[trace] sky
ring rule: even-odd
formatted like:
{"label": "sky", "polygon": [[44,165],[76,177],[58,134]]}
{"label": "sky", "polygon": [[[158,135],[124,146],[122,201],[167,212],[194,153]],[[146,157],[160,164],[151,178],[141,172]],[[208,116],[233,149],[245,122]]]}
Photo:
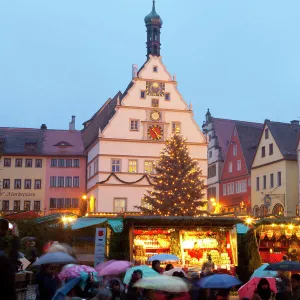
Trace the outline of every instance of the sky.
{"label": "sky", "polygon": [[[131,79],[132,64],[142,65],[146,59],[146,30],[143,18],[151,11],[152,4],[151,0],[16,0],[0,0],[0,127],[30,127],[37,128],[44,123],[50,128],[67,129],[72,114],[76,116],[76,128],[82,130],[82,123],[90,118],[109,97],[113,97],[119,90],[123,92]],[[163,61],[171,74],[176,73],[179,90],[186,101],[193,104],[195,119],[201,126],[208,107],[214,117],[262,122],[266,119],[285,122],[300,118],[299,104],[300,94],[300,35],[299,0],[185,0],[156,0],[156,10],[164,20],[161,37]]]}

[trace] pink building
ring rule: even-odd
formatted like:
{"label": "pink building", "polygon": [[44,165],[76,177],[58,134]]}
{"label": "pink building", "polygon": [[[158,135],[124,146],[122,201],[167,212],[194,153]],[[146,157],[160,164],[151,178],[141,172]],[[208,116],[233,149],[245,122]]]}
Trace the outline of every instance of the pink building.
{"label": "pink building", "polygon": [[45,190],[45,214],[48,214],[67,211],[77,213],[79,212],[79,201],[86,192],[86,158],[84,154],[84,148],[80,131],[75,130],[75,116],[70,124],[70,130],[49,130],[45,129],[44,140],[44,147],[43,151],[46,156],[46,172],[45,181],[46,185]]}

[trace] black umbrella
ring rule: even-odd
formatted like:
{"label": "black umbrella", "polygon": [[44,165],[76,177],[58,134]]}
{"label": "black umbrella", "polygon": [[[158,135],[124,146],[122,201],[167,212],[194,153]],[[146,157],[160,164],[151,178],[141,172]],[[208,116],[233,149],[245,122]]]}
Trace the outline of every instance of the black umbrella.
{"label": "black umbrella", "polygon": [[285,260],[277,263],[270,264],[263,270],[274,271],[300,271],[300,263],[292,261]]}

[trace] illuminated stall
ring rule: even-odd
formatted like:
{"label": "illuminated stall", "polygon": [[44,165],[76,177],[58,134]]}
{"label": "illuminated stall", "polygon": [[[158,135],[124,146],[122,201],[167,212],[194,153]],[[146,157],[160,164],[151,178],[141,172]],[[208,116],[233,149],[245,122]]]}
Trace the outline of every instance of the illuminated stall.
{"label": "illuminated stall", "polygon": [[180,259],[179,265],[189,268],[197,268],[201,270],[203,263],[207,261],[210,255],[216,270],[226,270],[233,273],[237,262],[237,245],[236,224],[240,222],[238,219],[225,217],[175,217],[137,216],[135,217],[127,217],[123,220],[129,225],[130,245],[130,257],[135,264],[143,264],[147,263],[148,258],[156,254],[166,253],[177,255]]}

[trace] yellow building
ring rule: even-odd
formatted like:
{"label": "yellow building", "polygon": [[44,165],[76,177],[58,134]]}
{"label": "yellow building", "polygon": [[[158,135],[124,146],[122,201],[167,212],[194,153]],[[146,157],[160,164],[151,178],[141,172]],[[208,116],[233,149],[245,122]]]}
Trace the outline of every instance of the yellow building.
{"label": "yellow building", "polygon": [[298,203],[298,184],[299,180],[297,158],[297,149],[298,137],[300,130],[299,121],[294,121],[286,123],[273,122],[266,120],[257,151],[252,164],[251,175],[251,203],[253,214],[257,216],[263,216],[271,214],[278,215],[292,216],[296,215],[296,210]]}
{"label": "yellow building", "polygon": [[42,156],[43,148],[43,135],[42,130],[34,129],[6,128],[0,128],[0,211],[5,213],[30,210],[34,210],[40,212],[44,210],[45,187],[46,159]]}

